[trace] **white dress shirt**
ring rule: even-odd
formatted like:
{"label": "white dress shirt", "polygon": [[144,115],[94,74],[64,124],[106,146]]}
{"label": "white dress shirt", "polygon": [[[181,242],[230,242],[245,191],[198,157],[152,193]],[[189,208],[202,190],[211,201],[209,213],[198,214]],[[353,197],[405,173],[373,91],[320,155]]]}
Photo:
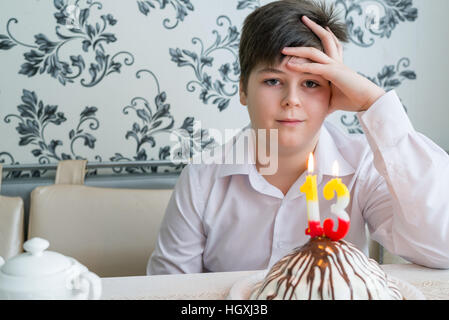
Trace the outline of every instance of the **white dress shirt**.
{"label": "white dress shirt", "polygon": [[[339,176],[350,192],[350,202],[346,209],[350,217],[350,230],[344,239],[354,244],[368,255],[368,229],[371,237],[392,253],[417,264],[437,268],[449,268],[449,155],[425,136],[415,131],[404,110],[396,92],[392,90],[382,96],[367,111],[356,113],[365,135],[348,135],[329,122],[324,121],[315,153],[315,173],[317,177],[321,221],[329,217],[335,218],[330,212],[330,205],[335,202],[335,198],[330,201],[325,200],[322,193],[324,185],[333,178],[332,165],[335,159],[340,164]],[[299,189],[308,173],[304,172],[294,183],[285,196],[278,188],[270,184],[257,170],[254,164],[189,164],[183,170],[177,182],[161,226],[156,247],[148,262],[147,274],[216,272],[264,269],[270,267],[291,250],[306,243],[310,237],[305,235],[307,224],[306,197]]]}

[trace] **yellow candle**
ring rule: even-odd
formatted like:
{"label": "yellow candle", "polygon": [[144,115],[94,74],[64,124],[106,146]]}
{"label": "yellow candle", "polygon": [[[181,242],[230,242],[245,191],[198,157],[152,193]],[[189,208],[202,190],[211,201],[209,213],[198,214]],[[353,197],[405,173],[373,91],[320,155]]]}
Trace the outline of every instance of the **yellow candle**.
{"label": "yellow candle", "polygon": [[318,199],[316,175],[308,175],[307,174],[305,183],[301,186],[300,191],[306,194],[306,200],[309,201],[317,201]]}
{"label": "yellow candle", "polygon": [[310,153],[308,161],[308,174],[305,183],[300,187],[300,191],[306,194],[307,211],[308,221],[309,228],[306,229],[306,234],[313,237],[322,235],[322,229],[320,225],[320,217],[319,210],[318,197],[316,175],[312,175],[314,168],[314,162],[313,155],[314,154]]}
{"label": "yellow candle", "polygon": [[308,173],[310,173],[306,176],[306,180],[304,184],[300,187],[300,191],[306,194],[306,200],[311,201],[316,201],[318,200],[318,196],[316,179],[316,175],[312,175],[312,174],[314,170],[314,163],[313,154],[311,153],[309,154],[308,165]]}

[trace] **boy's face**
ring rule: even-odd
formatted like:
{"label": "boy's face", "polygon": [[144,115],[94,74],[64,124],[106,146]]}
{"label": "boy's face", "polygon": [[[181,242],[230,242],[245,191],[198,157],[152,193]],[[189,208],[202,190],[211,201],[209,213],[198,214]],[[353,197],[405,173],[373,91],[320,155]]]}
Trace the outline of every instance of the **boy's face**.
{"label": "boy's face", "polygon": [[[240,103],[248,106],[248,110],[253,129],[278,129],[278,147],[280,152],[298,152],[316,142],[317,134],[327,114],[331,95],[331,88],[328,81],[321,76],[296,72],[288,69],[286,65],[290,57],[285,57],[281,63],[273,68],[268,68],[264,65],[257,65],[251,72],[248,80],[246,94],[240,84]],[[307,59],[296,58],[296,63],[311,62]]]}

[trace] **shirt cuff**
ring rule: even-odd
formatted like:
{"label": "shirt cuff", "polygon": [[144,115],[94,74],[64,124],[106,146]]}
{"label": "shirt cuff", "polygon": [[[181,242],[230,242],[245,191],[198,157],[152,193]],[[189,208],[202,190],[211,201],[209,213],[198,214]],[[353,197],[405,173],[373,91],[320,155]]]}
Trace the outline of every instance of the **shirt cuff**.
{"label": "shirt cuff", "polygon": [[395,90],[390,90],[378,99],[368,110],[356,113],[365,134],[369,135],[375,142],[377,146],[393,147],[397,145],[402,138],[414,131],[414,129]]}

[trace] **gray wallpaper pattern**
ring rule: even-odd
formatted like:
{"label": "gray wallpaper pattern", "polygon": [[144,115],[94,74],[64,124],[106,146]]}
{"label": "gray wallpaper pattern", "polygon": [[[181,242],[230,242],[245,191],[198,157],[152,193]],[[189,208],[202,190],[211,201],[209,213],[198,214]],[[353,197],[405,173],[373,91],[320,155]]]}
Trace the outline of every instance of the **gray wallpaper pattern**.
{"label": "gray wallpaper pattern", "polygon": [[[47,1],[27,0],[30,10],[12,0],[0,2],[0,67],[3,80],[0,90],[0,163],[7,164],[53,163],[65,159],[86,159],[90,162],[165,160],[178,152],[179,143],[194,143],[193,153],[220,143],[210,136],[206,124],[223,123],[232,122],[241,127],[247,119],[241,120],[242,106],[237,106],[239,73],[238,50],[241,25],[245,16],[256,8],[269,2],[261,0],[155,0],[139,1],[107,0],[99,1],[61,0]],[[418,17],[418,10],[411,0],[327,0],[338,7],[348,26],[350,44],[344,49],[360,48],[371,52],[376,50],[376,42],[382,39],[390,39],[399,25],[411,25]],[[384,61],[383,68],[365,74],[360,70],[356,70],[386,90],[397,88],[404,82],[418,79],[412,64],[405,51],[399,61]],[[362,130],[354,114],[348,113],[339,116],[338,122],[349,134],[361,134]],[[141,173],[182,170],[180,165],[175,167],[127,168],[126,172]],[[46,175],[45,170],[10,171],[5,178],[11,178]],[[170,132],[178,137],[178,141],[169,140]],[[37,12],[29,12],[32,8],[38,8]],[[202,127],[195,124],[201,120]],[[114,169],[119,174],[123,169]]]}

